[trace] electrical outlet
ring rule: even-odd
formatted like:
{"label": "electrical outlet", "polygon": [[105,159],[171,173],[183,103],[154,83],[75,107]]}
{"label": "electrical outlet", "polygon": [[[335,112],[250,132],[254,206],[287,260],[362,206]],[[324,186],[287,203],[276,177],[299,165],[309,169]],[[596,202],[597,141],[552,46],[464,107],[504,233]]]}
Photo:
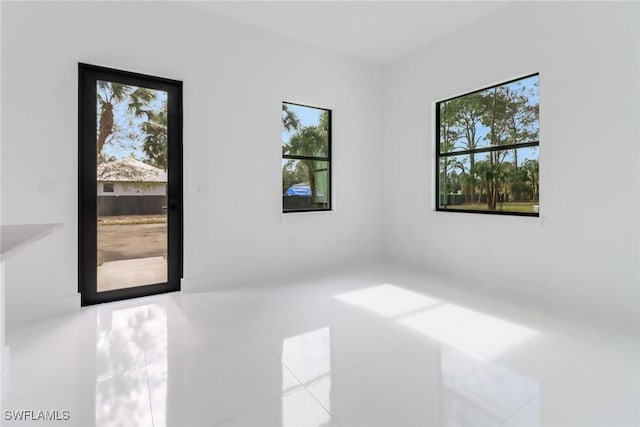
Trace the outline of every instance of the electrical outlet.
{"label": "electrical outlet", "polygon": [[207,194],[208,192],[208,186],[205,184],[199,184],[197,187],[197,192],[201,194]]}
{"label": "electrical outlet", "polygon": [[55,181],[49,180],[41,180],[39,183],[38,188],[38,192],[41,193],[55,193]]}

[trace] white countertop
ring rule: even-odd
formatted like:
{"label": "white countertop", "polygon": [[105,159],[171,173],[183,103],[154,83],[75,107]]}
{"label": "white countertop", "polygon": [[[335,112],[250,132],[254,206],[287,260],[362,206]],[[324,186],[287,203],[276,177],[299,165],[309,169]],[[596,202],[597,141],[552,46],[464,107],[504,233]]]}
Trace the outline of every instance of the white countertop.
{"label": "white countertop", "polygon": [[2,225],[0,228],[0,253],[2,262],[14,254],[22,248],[62,228],[63,224],[57,223],[52,223],[48,224],[28,224]]}

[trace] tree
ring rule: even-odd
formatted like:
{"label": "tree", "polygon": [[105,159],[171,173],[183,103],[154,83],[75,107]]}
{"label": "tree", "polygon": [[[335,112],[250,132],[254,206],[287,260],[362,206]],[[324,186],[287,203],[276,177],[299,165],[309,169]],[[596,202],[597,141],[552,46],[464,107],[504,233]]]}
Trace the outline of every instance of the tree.
{"label": "tree", "polygon": [[[445,119],[444,127],[441,127],[441,132],[445,131],[445,147],[440,147],[450,151],[456,148],[461,148],[465,150],[473,150],[477,148],[481,140],[481,135],[480,128],[483,116],[486,110],[485,92],[471,94],[463,97],[456,98],[445,103],[446,107],[441,112],[440,120]],[[475,185],[467,188],[468,192],[468,199],[474,200],[476,191]],[[476,162],[475,153],[469,153],[469,169],[473,168]],[[468,185],[472,181],[467,178],[466,181]]]}
{"label": "tree", "polygon": [[294,185],[300,183],[305,182],[308,178],[307,172],[305,168],[301,167],[300,168],[297,160],[288,160],[283,166],[283,175],[282,190],[282,194],[285,194],[288,189]]}
{"label": "tree", "polygon": [[[326,157],[328,146],[329,118],[328,111],[323,111],[320,116],[318,125],[301,127],[300,123],[294,112],[289,110],[285,103],[283,107],[282,121],[284,130],[295,130],[288,143],[283,146],[283,154],[297,155],[311,157]],[[309,159],[300,159],[297,164],[303,166],[306,170],[311,193],[311,198],[314,203],[317,199],[317,191],[316,174],[324,170],[324,168],[318,166],[319,160]]]}
{"label": "tree", "polygon": [[[486,110],[485,99],[486,95],[482,92],[472,94],[449,101],[447,103],[451,109],[451,119],[457,133],[462,136],[463,148],[466,150],[472,150],[476,149],[481,139],[481,135],[479,135],[479,126],[482,122]],[[470,156],[470,167],[475,166],[475,157],[473,153]]]}
{"label": "tree", "polygon": [[[482,118],[483,125],[489,128],[489,132],[485,138],[490,140],[490,146],[497,147],[505,145],[513,145],[538,139],[538,104],[531,103],[529,90],[521,83],[514,86],[507,85],[493,88],[491,96],[485,97],[486,113]],[[516,173],[504,162],[508,155],[506,150],[490,152],[488,156],[491,164],[495,166],[495,173],[491,173],[492,179],[486,183],[487,187],[487,201],[489,210],[495,210],[501,188],[504,192],[517,186],[515,182],[523,176]],[[519,167],[518,160],[518,148],[513,148],[513,166],[517,171]]]}
{"label": "tree", "polygon": [[527,182],[530,186],[532,195],[531,201],[535,202],[539,200],[539,164],[538,160],[528,160],[523,164],[523,168],[527,174]]}
{"label": "tree", "polygon": [[110,142],[118,129],[114,121],[114,108],[123,102],[127,102],[127,110],[139,118],[147,113],[146,107],[155,99],[155,91],[150,89],[131,86],[114,82],[98,81],[97,86],[97,110],[99,111],[97,127],[97,150],[98,156],[102,156],[102,150],[105,144]]}
{"label": "tree", "polygon": [[462,172],[460,179],[461,187],[462,191],[465,196],[466,203],[476,203],[475,197],[476,189],[479,183],[476,175],[470,172]]}
{"label": "tree", "polygon": [[165,101],[161,109],[157,112],[147,111],[147,120],[140,126],[145,135],[142,148],[147,158],[148,163],[156,167],[167,170],[167,145],[168,137],[167,132],[168,128],[167,115],[167,102]]}
{"label": "tree", "polygon": [[[453,151],[456,143],[460,137],[460,131],[457,127],[458,113],[456,109],[457,105],[452,105],[447,101],[440,106],[440,142],[440,153],[447,153]],[[452,157],[444,157],[442,160],[439,194],[445,197],[444,204],[448,204],[447,195],[450,191],[449,186],[449,178],[452,165],[453,167]]]}
{"label": "tree", "polygon": [[[327,140],[319,126],[307,126],[299,130],[291,139],[289,145],[289,152],[299,155],[316,157],[326,155]],[[307,170],[308,183],[310,187],[312,200],[316,201],[316,160],[304,159],[299,161]]]}
{"label": "tree", "polygon": [[287,104],[283,103],[282,108],[282,121],[283,127],[286,131],[291,132],[289,131],[297,130],[300,126],[300,122],[294,111],[289,109]]}
{"label": "tree", "polygon": [[[507,113],[507,101],[503,95],[502,86],[499,93],[498,87],[494,87],[490,96],[485,97],[483,101],[486,103],[487,114],[483,115],[482,119],[483,125],[489,127],[489,133],[484,137],[489,140],[492,147],[503,145],[505,137],[504,132]],[[500,151],[492,151],[488,153],[489,163],[485,172],[486,182],[487,200],[488,210],[496,210],[498,195],[499,180],[501,176],[500,169],[501,164]]]}
{"label": "tree", "polygon": [[509,200],[516,202],[530,201],[532,196],[530,185],[527,182],[527,171],[522,167],[515,167],[515,164],[507,163],[502,166],[507,170],[506,176],[505,191],[511,195]]}
{"label": "tree", "polygon": [[[521,83],[514,89],[505,88],[504,94],[507,104],[505,125],[509,144],[515,144],[537,140],[539,131],[538,125],[539,121],[539,105],[530,103],[533,89],[528,90]],[[518,149],[513,149],[514,161],[514,166],[518,169]]]}
{"label": "tree", "polygon": [[[490,96],[485,97],[486,113],[482,119],[482,124],[490,130],[485,137],[493,148],[508,145],[513,145],[534,140],[537,136],[537,105],[530,104],[526,88],[520,84],[514,88],[509,86],[502,86],[493,88]],[[488,152],[488,157],[491,164],[495,165],[496,173],[492,174],[492,180],[486,183],[487,187],[487,201],[489,210],[495,210],[501,190],[505,193],[514,186],[515,180],[522,175],[515,174],[505,162],[510,151],[504,150]],[[511,150],[513,157],[512,167],[518,170],[518,147]]]}

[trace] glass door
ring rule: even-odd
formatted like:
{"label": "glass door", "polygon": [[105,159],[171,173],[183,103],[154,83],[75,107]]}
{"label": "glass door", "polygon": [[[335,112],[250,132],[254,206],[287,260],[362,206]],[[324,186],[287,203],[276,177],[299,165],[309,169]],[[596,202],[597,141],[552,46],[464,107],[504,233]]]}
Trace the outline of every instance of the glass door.
{"label": "glass door", "polygon": [[182,267],[181,150],[182,113],[181,82],[81,64],[79,70],[79,144],[80,173],[79,284],[83,305],[178,290]]}

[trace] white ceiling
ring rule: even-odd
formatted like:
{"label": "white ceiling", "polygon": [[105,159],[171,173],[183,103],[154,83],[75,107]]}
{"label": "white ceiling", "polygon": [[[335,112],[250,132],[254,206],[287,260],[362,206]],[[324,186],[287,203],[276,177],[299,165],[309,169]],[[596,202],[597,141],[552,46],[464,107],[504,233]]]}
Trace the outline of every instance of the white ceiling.
{"label": "white ceiling", "polygon": [[320,47],[364,61],[384,66],[420,47],[446,35],[508,4],[506,1],[229,1],[198,1],[188,3],[195,7],[250,25],[290,37],[304,43]]}

